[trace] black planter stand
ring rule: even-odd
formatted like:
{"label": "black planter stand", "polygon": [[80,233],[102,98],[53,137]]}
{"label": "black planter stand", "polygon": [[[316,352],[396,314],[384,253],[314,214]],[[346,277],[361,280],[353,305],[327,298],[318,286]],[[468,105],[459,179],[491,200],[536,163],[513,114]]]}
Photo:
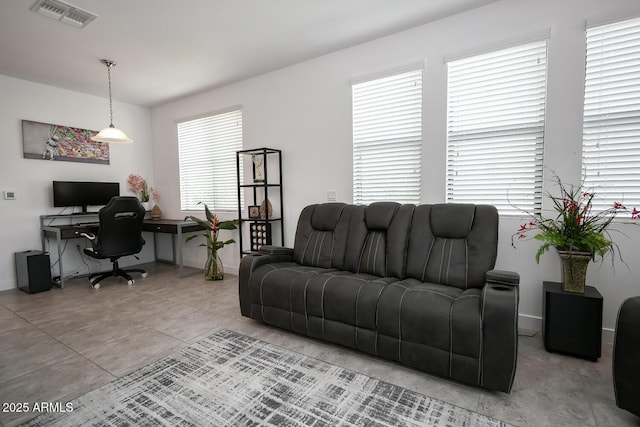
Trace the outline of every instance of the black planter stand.
{"label": "black planter stand", "polygon": [[550,282],[543,282],[543,332],[545,347],[548,351],[568,354],[596,361],[601,355],[602,317],[603,297],[594,287],[586,286],[585,294],[567,292],[563,291],[560,283]]}

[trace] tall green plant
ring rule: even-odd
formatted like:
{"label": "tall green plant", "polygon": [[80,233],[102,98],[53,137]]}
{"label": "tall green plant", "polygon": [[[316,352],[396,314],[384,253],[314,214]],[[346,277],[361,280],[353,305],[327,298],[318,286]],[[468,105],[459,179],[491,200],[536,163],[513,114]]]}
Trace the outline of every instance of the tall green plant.
{"label": "tall green plant", "polygon": [[218,240],[218,234],[220,229],[229,230],[233,230],[237,228],[238,220],[219,221],[218,217],[210,211],[206,203],[198,202],[198,204],[203,204],[206,217],[206,221],[200,218],[193,216],[186,216],[184,220],[191,220],[207,230],[205,232],[188,236],[185,240],[186,243],[198,237],[204,237],[207,242],[199,245],[200,246],[206,246],[209,252],[212,256],[216,255],[218,250],[222,248],[226,245],[235,243],[235,239],[229,239],[225,241]]}

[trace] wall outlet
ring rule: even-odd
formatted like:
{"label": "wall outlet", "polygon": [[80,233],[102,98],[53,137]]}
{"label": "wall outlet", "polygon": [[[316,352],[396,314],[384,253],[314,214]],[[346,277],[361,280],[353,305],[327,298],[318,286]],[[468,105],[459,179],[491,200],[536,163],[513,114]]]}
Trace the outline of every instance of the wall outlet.
{"label": "wall outlet", "polygon": [[336,201],[337,199],[337,194],[336,190],[328,190],[327,193],[327,200],[330,201]]}
{"label": "wall outlet", "polygon": [[3,191],[3,196],[5,200],[13,200],[17,197],[16,196],[14,191],[5,191],[7,190]]}

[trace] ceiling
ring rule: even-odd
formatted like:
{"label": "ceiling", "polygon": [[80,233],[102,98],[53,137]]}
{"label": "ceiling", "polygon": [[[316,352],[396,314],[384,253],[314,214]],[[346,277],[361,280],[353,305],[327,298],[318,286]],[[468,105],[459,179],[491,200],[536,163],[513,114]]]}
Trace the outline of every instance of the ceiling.
{"label": "ceiling", "polygon": [[36,0],[0,0],[0,74],[98,96],[107,97],[107,68],[98,59],[105,58],[115,60],[118,64],[112,71],[113,99],[143,106],[153,106],[181,97],[281,68],[318,56],[490,3],[496,0],[107,0],[64,0],[99,16],[82,30],[34,13],[30,9]]}

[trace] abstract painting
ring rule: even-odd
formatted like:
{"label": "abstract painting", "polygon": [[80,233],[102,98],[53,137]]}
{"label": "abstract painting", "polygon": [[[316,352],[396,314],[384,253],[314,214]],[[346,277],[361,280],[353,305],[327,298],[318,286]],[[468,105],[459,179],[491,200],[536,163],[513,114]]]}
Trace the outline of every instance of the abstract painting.
{"label": "abstract painting", "polygon": [[42,123],[22,119],[23,145],[23,158],[38,159],[52,161],[65,161],[110,164],[109,144],[92,141],[91,138],[96,135],[97,131],[75,128],[67,126]]}

